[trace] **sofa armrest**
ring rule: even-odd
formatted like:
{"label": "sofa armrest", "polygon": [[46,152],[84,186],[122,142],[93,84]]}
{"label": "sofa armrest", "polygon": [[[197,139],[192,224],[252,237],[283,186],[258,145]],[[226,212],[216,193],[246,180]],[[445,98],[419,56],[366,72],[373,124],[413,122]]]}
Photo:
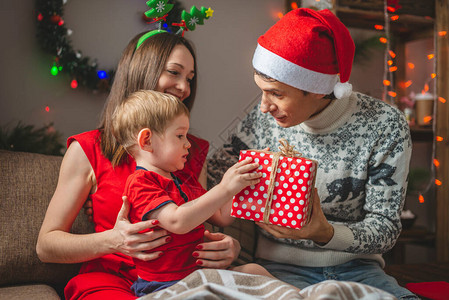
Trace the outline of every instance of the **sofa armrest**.
{"label": "sofa armrest", "polygon": [[[80,264],[57,264],[43,263],[38,259],[35,248],[39,231],[49,202],[54,192],[57,183],[62,157],[31,153],[0,151],[0,226],[1,230],[0,251],[0,286],[6,286],[22,284],[43,283],[59,287],[64,286],[67,281],[79,271]],[[80,213],[72,229],[75,233],[86,233],[93,232],[93,225],[89,223],[84,213]]]}

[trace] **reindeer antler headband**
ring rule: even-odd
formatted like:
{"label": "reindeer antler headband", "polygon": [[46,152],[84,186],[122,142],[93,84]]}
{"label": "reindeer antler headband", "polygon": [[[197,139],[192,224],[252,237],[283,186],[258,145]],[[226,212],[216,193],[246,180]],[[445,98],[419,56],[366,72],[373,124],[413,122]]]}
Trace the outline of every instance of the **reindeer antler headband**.
{"label": "reindeer antler headband", "polygon": [[[153,19],[152,23],[158,23],[158,29],[150,31],[141,36],[136,46],[136,49],[147,39],[153,35],[167,31],[161,29],[162,22],[165,21],[169,13],[172,9],[174,5],[166,2],[169,0],[150,0],[145,3],[151,9],[145,12],[146,17]],[[172,23],[172,25],[180,27],[176,34],[184,35],[184,31],[191,31],[195,30],[196,25],[204,25],[204,19],[208,19],[212,16],[214,11],[209,7],[209,8],[202,7],[199,9],[192,5],[190,13],[183,10],[181,16],[182,19],[180,23]]]}

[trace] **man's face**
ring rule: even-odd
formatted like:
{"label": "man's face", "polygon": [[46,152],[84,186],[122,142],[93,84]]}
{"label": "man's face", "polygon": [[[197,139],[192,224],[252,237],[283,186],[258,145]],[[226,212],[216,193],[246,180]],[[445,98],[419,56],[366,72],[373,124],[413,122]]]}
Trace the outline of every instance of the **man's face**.
{"label": "man's face", "polygon": [[293,87],[277,81],[269,81],[261,76],[256,74],[254,76],[255,82],[262,91],[261,110],[264,113],[270,113],[275,119],[279,126],[286,128],[297,125],[309,119],[323,110],[331,101],[323,98],[325,96],[321,94],[308,93],[306,96],[303,91]]}

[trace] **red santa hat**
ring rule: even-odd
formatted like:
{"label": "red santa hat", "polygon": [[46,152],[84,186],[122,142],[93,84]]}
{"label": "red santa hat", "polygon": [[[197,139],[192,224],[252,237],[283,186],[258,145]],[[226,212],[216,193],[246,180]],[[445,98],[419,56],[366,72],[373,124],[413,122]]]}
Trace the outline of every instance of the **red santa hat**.
{"label": "red santa hat", "polygon": [[338,99],[347,96],[352,92],[352,86],[347,82],[350,76],[355,48],[354,43],[348,30],[334,14],[328,10],[317,11],[305,8],[299,8],[289,12],[274,25],[263,35],[259,37],[253,60],[253,67],[258,71],[276,80],[304,91],[320,94],[329,94],[333,92]]}

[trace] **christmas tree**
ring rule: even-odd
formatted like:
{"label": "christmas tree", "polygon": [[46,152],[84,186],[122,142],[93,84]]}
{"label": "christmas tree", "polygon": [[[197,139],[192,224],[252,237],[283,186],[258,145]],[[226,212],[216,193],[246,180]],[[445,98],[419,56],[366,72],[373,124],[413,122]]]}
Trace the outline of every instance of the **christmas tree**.
{"label": "christmas tree", "polygon": [[168,4],[167,1],[169,0],[150,0],[146,2],[146,5],[151,8],[149,11],[145,12],[146,17],[150,18],[154,18],[154,19],[163,17],[171,11],[174,5],[172,4]]}
{"label": "christmas tree", "polygon": [[213,12],[210,8],[206,9],[205,7],[201,7],[201,11],[193,5],[189,13],[187,13],[184,9],[181,16],[185,23],[186,28],[191,31],[195,30],[195,28],[196,24],[201,25],[205,24],[204,23],[204,19],[209,19],[210,15],[211,17]]}

